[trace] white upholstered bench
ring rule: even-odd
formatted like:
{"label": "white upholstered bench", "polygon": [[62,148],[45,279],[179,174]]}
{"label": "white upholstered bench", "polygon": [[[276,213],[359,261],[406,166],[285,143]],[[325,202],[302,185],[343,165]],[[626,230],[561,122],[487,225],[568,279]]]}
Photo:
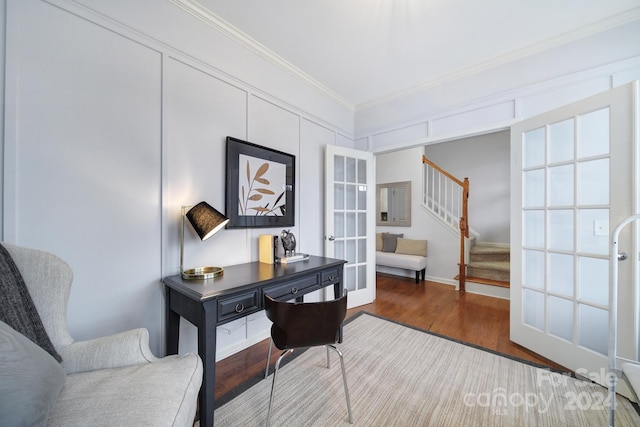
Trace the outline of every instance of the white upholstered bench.
{"label": "white upholstered bench", "polygon": [[416,283],[419,283],[421,277],[424,281],[426,272],[427,262],[426,252],[427,240],[419,240],[405,239],[400,235],[388,233],[377,233],[376,250],[376,265],[415,271],[415,277]]}

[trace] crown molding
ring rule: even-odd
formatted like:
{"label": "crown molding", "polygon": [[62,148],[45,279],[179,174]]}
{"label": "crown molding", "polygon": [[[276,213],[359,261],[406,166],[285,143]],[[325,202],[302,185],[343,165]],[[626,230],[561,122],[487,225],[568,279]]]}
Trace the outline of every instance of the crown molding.
{"label": "crown molding", "polygon": [[288,61],[257,41],[241,31],[202,5],[196,0],[168,0],[172,3],[256,54],[293,76],[301,80],[321,93],[355,113],[387,104],[408,97],[415,95],[437,86],[460,79],[560,46],[624,25],[635,21],[640,20],[640,7],[612,16],[563,34],[477,63],[408,89],[397,92],[391,95],[360,104],[354,105]]}
{"label": "crown molding", "polygon": [[396,93],[392,95],[370,101],[356,106],[356,112],[374,108],[410,96],[415,95],[428,89],[478,73],[511,62],[572,42],[639,20],[640,20],[640,6],[626,12],[606,18],[596,22],[545,40],[489,59],[461,69],[442,77]]}
{"label": "crown molding", "polygon": [[184,10],[221,33],[280,68],[289,74],[301,80],[321,93],[337,102],[351,111],[355,111],[355,106],[309,75],[300,69],[243,32],[203,6],[195,0],[169,0],[171,3]]}

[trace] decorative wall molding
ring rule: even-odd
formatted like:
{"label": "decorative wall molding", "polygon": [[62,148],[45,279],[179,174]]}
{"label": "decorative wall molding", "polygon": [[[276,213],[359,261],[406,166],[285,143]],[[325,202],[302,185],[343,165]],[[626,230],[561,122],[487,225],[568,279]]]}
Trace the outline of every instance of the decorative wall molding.
{"label": "decorative wall molding", "polygon": [[[296,106],[273,93],[268,92],[221,69],[206,59],[195,56],[176,47],[169,43],[131,26],[126,23],[105,14],[85,4],[80,0],[42,0],[42,1],[123,36],[135,42],[162,53],[166,57],[182,62],[186,65],[196,68],[214,77],[264,99],[308,120],[316,123],[351,141],[353,137],[352,130],[342,127],[330,122],[311,112]],[[257,49],[258,43],[251,44],[249,40],[253,40],[208,11],[194,0],[168,0],[173,4],[186,11],[206,24],[240,44],[254,53],[274,64],[295,78],[301,79],[293,70],[294,65],[284,66],[284,60],[280,57],[274,62],[275,55],[270,57],[264,55]],[[318,86],[309,80],[302,78],[303,83],[313,88],[322,95],[336,102],[353,114],[354,109],[353,105],[346,103],[327,88]],[[241,42],[238,37],[244,37],[246,43]],[[234,30],[238,36],[232,36]]]}
{"label": "decorative wall molding", "polygon": [[550,38],[523,48],[500,55],[459,70],[442,77],[377,100],[354,106],[324,85],[256,40],[250,37],[202,5],[196,0],[169,0],[174,4],[281,68],[289,73],[305,82],[346,107],[356,112],[378,107],[385,104],[418,94],[428,89],[482,72],[574,41],[600,33],[640,19],[640,6],[631,10],[596,22],[573,31],[567,32],[556,37]]}
{"label": "decorative wall molding", "polygon": [[[559,100],[559,92],[568,88],[593,85],[597,82],[609,89],[640,77],[640,56],[579,72],[500,93],[449,108],[434,111],[405,120],[375,128],[375,124],[371,123],[371,128],[356,134],[355,139],[370,138],[370,151],[377,153],[387,152],[419,145],[424,145],[488,133],[507,129],[514,123],[526,117],[533,99],[549,97],[545,107],[551,109],[559,107],[563,102]],[[409,139],[401,139],[407,129],[420,127],[425,125],[429,133]],[[578,98],[569,100],[569,102],[595,94],[582,91]],[[437,124],[449,124],[439,129]],[[451,126],[452,122],[458,126]]]}
{"label": "decorative wall molding", "polygon": [[237,42],[287,72],[291,75],[303,81],[328,97],[334,100],[351,111],[355,111],[355,106],[344,99],[327,87],[256,40],[250,37],[194,0],[169,0],[169,1]]}
{"label": "decorative wall molding", "polygon": [[640,19],[640,6],[627,12],[610,17],[572,31],[567,32],[556,37],[547,39],[520,49],[503,54],[461,69],[457,71],[395,94],[356,106],[356,112],[374,108],[407,97],[416,95],[428,89],[461,79],[538,53],[603,32]]}

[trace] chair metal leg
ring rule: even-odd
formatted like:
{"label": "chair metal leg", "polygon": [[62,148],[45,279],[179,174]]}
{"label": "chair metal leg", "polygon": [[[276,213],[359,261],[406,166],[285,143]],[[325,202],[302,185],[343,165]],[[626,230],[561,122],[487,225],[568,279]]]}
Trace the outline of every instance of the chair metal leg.
{"label": "chair metal leg", "polygon": [[330,357],[329,346],[327,345],[325,345],[326,349],[327,359],[327,369],[330,369]]}
{"label": "chair metal leg", "polygon": [[268,371],[270,362],[271,354],[273,343],[273,339],[270,337],[268,352],[268,354],[266,362],[265,375],[265,380],[268,376]]}
{"label": "chair metal leg", "polygon": [[353,424],[352,409],[351,411],[350,398],[347,384],[346,373],[343,355],[341,351],[333,345],[328,345],[327,348],[331,347],[332,349],[336,351],[340,358],[342,374],[347,405],[350,425]]}
{"label": "chair metal leg", "polygon": [[293,349],[289,349],[282,352],[282,353],[276,361],[274,373],[269,401],[267,417],[266,422],[266,426],[269,427],[270,425],[270,419],[272,404],[273,401],[276,382],[276,380],[280,364],[285,355],[294,351]]}

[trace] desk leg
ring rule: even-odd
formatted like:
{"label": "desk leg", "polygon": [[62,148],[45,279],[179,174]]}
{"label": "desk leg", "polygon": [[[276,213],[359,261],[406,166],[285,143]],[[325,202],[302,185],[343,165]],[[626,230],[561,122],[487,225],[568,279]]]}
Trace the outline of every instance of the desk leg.
{"label": "desk leg", "polygon": [[167,355],[176,354],[178,353],[179,337],[180,315],[175,312],[171,309],[171,297],[172,289],[167,287],[165,291],[165,299],[166,297],[165,306],[165,351]]}
{"label": "desk leg", "polygon": [[198,351],[203,363],[203,383],[200,392],[199,402],[200,420],[201,427],[213,427],[214,423],[215,381],[215,377],[216,337],[217,301],[213,299],[212,303],[205,303],[202,308],[202,321],[198,331]]}
{"label": "desk leg", "polygon": [[[340,275],[340,280],[336,283],[334,283],[334,298],[337,299],[343,296],[343,294],[342,277]],[[342,324],[340,327],[338,339],[338,343],[342,343],[343,341],[343,331]]]}

